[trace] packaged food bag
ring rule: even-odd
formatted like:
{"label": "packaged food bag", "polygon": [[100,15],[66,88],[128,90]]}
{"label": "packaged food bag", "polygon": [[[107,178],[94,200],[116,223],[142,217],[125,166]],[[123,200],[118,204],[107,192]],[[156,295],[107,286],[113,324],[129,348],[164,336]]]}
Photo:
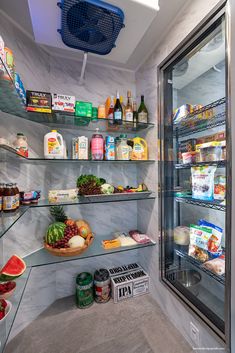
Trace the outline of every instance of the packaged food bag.
{"label": "packaged food bag", "polygon": [[225,256],[223,255],[219,257],[212,260],[210,260],[204,263],[203,266],[209,270],[219,275],[223,275],[225,272]]}
{"label": "packaged food bag", "polygon": [[201,166],[199,167],[192,167],[191,169],[192,181],[192,198],[209,201],[213,200],[214,188],[214,175],[216,170],[216,166]]}
{"label": "packaged food bag", "polygon": [[212,230],[212,234],[208,241],[208,251],[213,254],[214,253],[218,253],[220,249],[221,245],[221,242],[223,234],[223,229],[219,227],[212,223],[208,222],[205,220],[201,219],[200,221],[199,219],[199,226],[202,226]]}
{"label": "packaged food bag", "polygon": [[190,241],[189,250],[188,254],[193,257],[202,262],[203,262],[207,261],[209,257],[208,254],[208,241],[210,238],[212,234],[212,230],[206,227],[204,227],[196,225],[191,224],[190,227]]}

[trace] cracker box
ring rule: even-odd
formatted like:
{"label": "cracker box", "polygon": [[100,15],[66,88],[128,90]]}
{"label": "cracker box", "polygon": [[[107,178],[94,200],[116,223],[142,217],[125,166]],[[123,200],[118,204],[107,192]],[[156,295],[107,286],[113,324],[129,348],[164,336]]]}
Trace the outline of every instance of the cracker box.
{"label": "cracker box", "polygon": [[129,272],[134,271],[141,269],[142,269],[140,265],[136,263],[131,263],[131,264],[119,266],[108,269],[108,270],[110,277],[115,276]]}
{"label": "cracker box", "polygon": [[142,295],[149,293],[149,277],[147,273],[142,269],[138,269],[140,270],[129,272],[116,276],[111,277],[112,294],[113,300],[114,298],[114,303],[117,303],[123,300],[136,297]]}
{"label": "cracker box", "polygon": [[73,113],[75,112],[75,96],[73,96],[58,94],[54,93],[53,95],[52,93],[52,110],[57,111],[59,111]]}
{"label": "cracker box", "polygon": [[31,91],[27,90],[26,93],[26,110],[32,112],[51,113],[52,109],[51,111],[52,102],[51,95],[50,93],[35,91]]}

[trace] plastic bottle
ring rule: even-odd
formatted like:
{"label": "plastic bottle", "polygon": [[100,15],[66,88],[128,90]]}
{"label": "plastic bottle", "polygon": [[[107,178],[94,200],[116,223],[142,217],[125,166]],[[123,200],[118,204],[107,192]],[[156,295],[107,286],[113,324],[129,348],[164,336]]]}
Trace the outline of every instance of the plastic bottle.
{"label": "plastic bottle", "polygon": [[3,209],[3,198],[4,184],[2,183],[0,183],[0,213]]}
{"label": "plastic bottle", "polygon": [[64,147],[64,143],[62,135],[57,132],[57,130],[52,130],[51,132],[46,134],[44,137],[44,157],[47,159],[63,159],[64,157],[64,151],[65,151]]}
{"label": "plastic bottle", "polygon": [[99,133],[99,128],[96,128],[96,133],[92,135],[91,144],[91,154],[92,160],[103,160],[104,158],[104,140],[102,135],[100,134]]}
{"label": "plastic bottle", "polygon": [[134,137],[136,138],[133,138],[132,158],[132,160],[147,160],[148,158],[148,148],[147,143],[143,138],[139,137]]}
{"label": "plastic bottle", "polygon": [[120,136],[120,141],[117,146],[117,159],[120,160],[129,160],[130,158],[130,147],[127,143],[127,135],[123,134],[122,134]]}
{"label": "plastic bottle", "polygon": [[13,145],[15,148],[18,154],[19,154],[27,158],[28,158],[28,145],[26,136],[22,133],[17,133],[17,135],[16,139],[13,143]]}
{"label": "plastic bottle", "polygon": [[16,183],[14,183],[13,186],[15,193],[15,208],[18,209],[20,205],[20,195],[18,187]]}

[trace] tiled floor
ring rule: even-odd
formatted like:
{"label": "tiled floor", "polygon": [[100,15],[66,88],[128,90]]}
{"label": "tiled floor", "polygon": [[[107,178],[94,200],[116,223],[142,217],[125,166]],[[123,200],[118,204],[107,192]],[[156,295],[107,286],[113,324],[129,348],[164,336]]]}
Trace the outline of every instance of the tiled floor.
{"label": "tiled floor", "polygon": [[148,295],[115,304],[111,301],[106,304],[95,304],[88,309],[82,310],[77,309],[74,303],[74,298],[70,297],[56,301],[56,302],[23,331],[14,338],[8,345],[6,349],[6,353],[192,353],[192,349],[180,334],[165,316],[154,300]]}

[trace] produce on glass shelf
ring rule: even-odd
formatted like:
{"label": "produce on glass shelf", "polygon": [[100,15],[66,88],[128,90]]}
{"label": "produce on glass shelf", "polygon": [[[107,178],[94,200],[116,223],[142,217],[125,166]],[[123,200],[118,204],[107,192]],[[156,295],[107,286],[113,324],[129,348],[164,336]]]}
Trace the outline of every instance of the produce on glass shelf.
{"label": "produce on glass shelf", "polygon": [[93,175],[82,175],[77,179],[77,183],[78,191],[80,195],[90,195],[101,194],[101,186],[106,183],[106,180],[101,178],[99,178]]}
{"label": "produce on glass shelf", "polygon": [[26,265],[22,258],[16,255],[13,255],[7,262],[0,272],[0,282],[6,282],[14,280],[19,277],[24,273],[26,269]]}
{"label": "produce on glass shelf", "polygon": [[[44,241],[46,241],[44,245],[46,249],[62,249],[64,252],[67,249],[85,248],[89,246],[92,241],[94,236],[89,225],[86,221],[82,220],[75,220],[68,218],[62,206],[53,206],[50,210],[52,216],[55,218],[56,222],[50,225],[49,226]],[[66,251],[64,256],[67,256]]]}
{"label": "produce on glass shelf", "polygon": [[191,169],[192,181],[192,198],[209,201],[213,200],[214,190],[214,175],[216,170],[216,166],[201,166],[199,167],[192,167]]}
{"label": "produce on glass shelf", "polygon": [[0,283],[0,299],[6,299],[10,297],[13,293],[16,287],[16,282],[12,281],[10,281],[8,282]]}
{"label": "produce on glass shelf", "polygon": [[64,234],[66,226],[64,223],[60,222],[56,222],[48,226],[47,234],[45,239],[47,244],[51,244],[50,245],[54,244],[59,241],[64,237]]}
{"label": "produce on glass shelf", "polygon": [[106,194],[113,194],[114,192],[114,187],[110,184],[105,183],[105,185],[104,183],[101,187],[101,193]]}
{"label": "produce on glass shelf", "polygon": [[7,303],[5,299],[0,299],[0,320],[1,320],[5,317],[6,313]]}
{"label": "produce on glass shelf", "polygon": [[85,244],[85,239],[82,237],[78,235],[77,236],[73,236],[68,242],[68,244],[70,248],[83,247]]}
{"label": "produce on glass shelf", "polygon": [[219,275],[223,275],[225,272],[225,256],[223,255],[219,257],[208,261],[203,264],[204,267],[209,270]]}

